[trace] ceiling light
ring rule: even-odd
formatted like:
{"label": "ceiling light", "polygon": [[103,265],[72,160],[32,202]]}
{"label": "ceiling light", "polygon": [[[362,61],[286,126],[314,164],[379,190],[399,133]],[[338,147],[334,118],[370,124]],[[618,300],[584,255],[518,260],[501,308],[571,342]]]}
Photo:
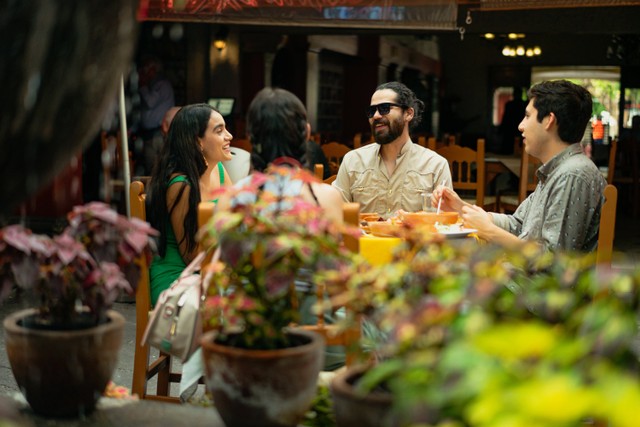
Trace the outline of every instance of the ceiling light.
{"label": "ceiling light", "polygon": [[490,40],[491,40],[495,39],[495,35],[492,33],[487,33],[484,35],[485,39]]}

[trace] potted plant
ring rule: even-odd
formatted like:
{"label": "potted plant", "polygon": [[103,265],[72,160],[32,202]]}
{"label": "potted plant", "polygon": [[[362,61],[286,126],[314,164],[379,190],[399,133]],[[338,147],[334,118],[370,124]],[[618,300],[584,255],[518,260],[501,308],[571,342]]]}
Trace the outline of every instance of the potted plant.
{"label": "potted plant", "polygon": [[43,415],[58,416],[72,416],[91,412],[107,384],[115,367],[123,333],[124,318],[110,308],[122,291],[134,295],[140,272],[135,260],[140,255],[151,257],[149,237],[157,233],[148,224],[135,218],[129,219],[118,214],[107,205],[99,202],[93,202],[82,206],[76,206],[68,216],[69,225],[61,234],[54,237],[36,234],[20,225],[10,225],[0,230],[0,255],[1,289],[4,297],[16,286],[19,293],[33,299],[38,308],[22,310],[8,316],[4,321],[6,349],[16,381],[34,411]]}
{"label": "potted plant", "polygon": [[[640,274],[596,274],[592,255],[541,252],[536,245],[526,246],[522,251],[512,252],[489,246],[465,245],[453,246],[444,241],[424,241],[420,233],[411,233],[390,266],[382,267],[366,280],[353,276],[340,298],[342,304],[346,300],[378,326],[385,337],[377,347],[375,364],[364,369],[351,370],[337,377],[331,387],[338,425],[393,426],[422,422],[431,425],[463,426],[534,425],[555,426],[607,424],[611,426],[633,425],[637,422],[633,410],[640,402],[640,383],[637,378],[638,360],[636,315],[640,299]],[[368,423],[355,419],[355,415],[369,413],[362,407],[372,399],[380,409],[384,397],[388,407]],[[352,403],[362,409],[353,411]]]}
{"label": "potted plant", "polygon": [[315,178],[304,171],[280,167],[271,169],[269,174],[254,173],[244,186],[225,188],[222,200],[231,200],[229,208],[216,212],[204,231],[206,246],[211,245],[220,249],[220,261],[211,265],[204,279],[210,284],[204,306],[205,326],[214,330],[204,335],[202,344],[205,361],[207,388],[212,392],[216,407],[227,426],[296,426],[315,397],[318,373],[323,365],[323,341],[318,335],[289,326],[300,322],[295,281],[311,274],[308,269],[331,269],[350,260],[351,255],[341,244],[343,228],[325,219],[321,208],[300,198],[285,195],[284,186],[289,179],[300,179],[308,183]]}

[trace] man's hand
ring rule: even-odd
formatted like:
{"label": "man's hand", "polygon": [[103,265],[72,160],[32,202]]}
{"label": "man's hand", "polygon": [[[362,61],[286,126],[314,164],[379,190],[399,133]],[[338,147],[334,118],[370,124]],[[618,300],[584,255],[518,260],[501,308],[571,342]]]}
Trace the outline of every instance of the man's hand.
{"label": "man's hand", "polygon": [[433,207],[437,208],[440,201],[442,198],[442,202],[440,206],[441,211],[455,211],[462,215],[462,210],[463,206],[467,205],[457,194],[455,191],[445,186],[441,185],[434,190],[431,197],[431,202]]}

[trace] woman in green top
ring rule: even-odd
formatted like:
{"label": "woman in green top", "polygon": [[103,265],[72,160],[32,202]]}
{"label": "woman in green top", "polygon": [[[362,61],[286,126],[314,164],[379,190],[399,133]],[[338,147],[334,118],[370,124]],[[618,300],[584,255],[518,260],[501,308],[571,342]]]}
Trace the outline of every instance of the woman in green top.
{"label": "woman in green top", "polygon": [[153,259],[150,269],[151,302],[155,304],[160,293],[171,285],[197,253],[197,243],[195,239],[197,228],[197,206],[203,200],[211,200],[213,191],[224,185],[230,185],[231,181],[221,162],[231,159],[230,143],[232,136],[226,128],[224,120],[219,112],[207,104],[194,104],[181,108],[172,121],[168,134],[155,165],[147,194],[147,217],[152,226],[160,231],[158,246],[158,256]]}

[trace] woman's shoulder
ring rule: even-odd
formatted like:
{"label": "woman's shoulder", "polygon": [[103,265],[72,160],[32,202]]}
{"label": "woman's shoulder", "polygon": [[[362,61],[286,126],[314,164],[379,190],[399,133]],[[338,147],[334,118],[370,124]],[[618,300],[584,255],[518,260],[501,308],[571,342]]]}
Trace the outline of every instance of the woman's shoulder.
{"label": "woman's shoulder", "polygon": [[343,202],[342,197],[340,193],[336,188],[329,184],[317,182],[313,182],[315,183],[311,183],[311,187],[318,200],[321,205],[325,206],[329,206],[336,205],[341,206]]}
{"label": "woman's shoulder", "polygon": [[188,179],[186,175],[179,173],[173,173],[170,177],[169,182],[166,184],[169,186],[179,182],[184,182],[188,184],[190,184]]}

